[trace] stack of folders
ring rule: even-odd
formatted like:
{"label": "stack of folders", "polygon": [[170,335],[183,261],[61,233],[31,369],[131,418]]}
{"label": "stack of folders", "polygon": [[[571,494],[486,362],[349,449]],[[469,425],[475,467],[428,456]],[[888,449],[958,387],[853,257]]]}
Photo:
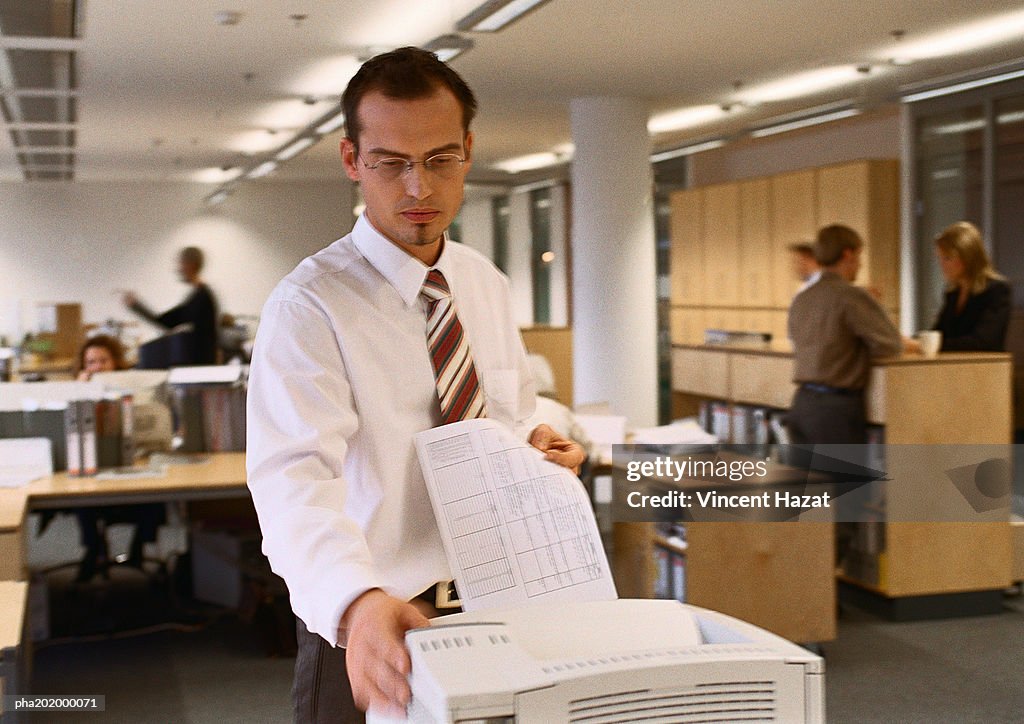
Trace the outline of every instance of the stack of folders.
{"label": "stack of folders", "polygon": [[63,424],[68,474],[76,476],[93,475],[101,468],[128,466],[133,464],[135,455],[133,431],[132,396],[110,394],[99,400],[70,400],[64,412]]}
{"label": "stack of folders", "polygon": [[204,440],[207,452],[245,451],[246,427],[246,392],[243,386],[223,386],[203,387],[198,391],[200,395],[203,417]]}
{"label": "stack of folders", "polygon": [[244,386],[235,384],[215,384],[211,385],[185,385],[175,390],[176,406],[180,415],[180,429],[182,440],[180,450],[184,452],[225,452],[244,451],[246,434],[246,392]]}
{"label": "stack of folders", "polygon": [[659,523],[656,529],[657,536],[653,548],[655,562],[654,598],[686,601],[686,554],[687,546],[685,528],[680,524]]}

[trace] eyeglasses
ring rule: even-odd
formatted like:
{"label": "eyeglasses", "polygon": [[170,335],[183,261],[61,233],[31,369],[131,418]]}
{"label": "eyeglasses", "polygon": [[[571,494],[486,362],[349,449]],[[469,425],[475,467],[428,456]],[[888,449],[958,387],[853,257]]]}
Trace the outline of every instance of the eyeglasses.
{"label": "eyeglasses", "polygon": [[415,161],[394,157],[383,158],[371,164],[360,157],[365,167],[376,173],[380,178],[386,181],[394,181],[410,172],[415,164],[422,164],[425,170],[440,178],[448,180],[456,178],[466,159],[454,153],[439,153],[420,161]]}

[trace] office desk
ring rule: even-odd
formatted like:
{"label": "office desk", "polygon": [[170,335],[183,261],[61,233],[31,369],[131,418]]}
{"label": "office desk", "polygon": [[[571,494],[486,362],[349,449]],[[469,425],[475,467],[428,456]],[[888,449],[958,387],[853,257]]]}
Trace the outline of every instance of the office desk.
{"label": "office desk", "polygon": [[[27,649],[30,645],[29,639],[25,634],[25,628],[28,588],[28,584],[24,582],[0,581],[0,695],[20,693],[28,677],[30,653]],[[8,714],[0,704],[0,715],[6,723]]]}
{"label": "office desk", "polygon": [[105,479],[93,477],[74,477],[59,473],[37,480],[25,487],[0,490],[0,580],[26,580],[24,524],[27,513],[39,509],[220,498],[244,497],[248,495],[246,485],[245,454],[240,452],[203,454],[204,462],[168,465],[166,474],[140,477]]}

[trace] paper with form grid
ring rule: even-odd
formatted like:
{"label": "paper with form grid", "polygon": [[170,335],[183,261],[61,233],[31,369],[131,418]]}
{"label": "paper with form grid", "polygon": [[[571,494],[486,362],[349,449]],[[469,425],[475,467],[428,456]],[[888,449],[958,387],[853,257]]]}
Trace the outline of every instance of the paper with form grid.
{"label": "paper with form grid", "polygon": [[423,431],[415,436],[416,448],[446,552],[464,610],[472,611],[541,602],[615,600],[617,595],[592,509],[580,480],[567,469],[545,460],[542,452],[515,438],[507,428],[490,419],[473,419]]}

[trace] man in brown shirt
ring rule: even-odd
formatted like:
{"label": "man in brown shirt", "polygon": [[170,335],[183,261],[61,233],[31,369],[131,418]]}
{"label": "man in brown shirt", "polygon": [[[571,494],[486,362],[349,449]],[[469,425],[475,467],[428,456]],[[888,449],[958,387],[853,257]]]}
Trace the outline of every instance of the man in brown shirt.
{"label": "man in brown shirt", "polygon": [[819,443],[865,443],[867,431],[864,403],[864,389],[867,383],[872,359],[896,355],[914,345],[912,341],[904,341],[877,301],[866,290],[851,285],[860,268],[863,243],[858,234],[846,226],[834,225],[820,229],[815,244],[815,256],[822,268],[820,279],[795,297],[789,311],[789,334],[794,346],[795,380],[798,386],[788,418],[791,441],[796,444]]}

